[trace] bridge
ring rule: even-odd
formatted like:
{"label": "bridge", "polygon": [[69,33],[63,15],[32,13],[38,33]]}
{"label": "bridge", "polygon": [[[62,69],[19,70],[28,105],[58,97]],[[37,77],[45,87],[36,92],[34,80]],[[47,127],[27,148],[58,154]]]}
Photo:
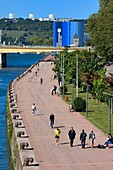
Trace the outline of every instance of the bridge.
{"label": "bridge", "polygon": [[89,48],[87,47],[62,47],[46,46],[0,46],[0,65],[3,67],[7,66],[6,65],[6,54],[9,53],[30,53],[45,52],[58,52],[62,51],[67,48],[69,52],[70,52],[78,50],[89,50]]}
{"label": "bridge", "polygon": [[[30,53],[45,52],[59,52],[64,50],[65,49],[67,48],[65,47],[61,47],[47,46],[0,46],[0,51],[1,55],[3,53],[14,53],[21,52],[19,53],[23,52],[26,53]],[[88,50],[88,47],[67,47],[68,49],[68,51],[83,50]]]}

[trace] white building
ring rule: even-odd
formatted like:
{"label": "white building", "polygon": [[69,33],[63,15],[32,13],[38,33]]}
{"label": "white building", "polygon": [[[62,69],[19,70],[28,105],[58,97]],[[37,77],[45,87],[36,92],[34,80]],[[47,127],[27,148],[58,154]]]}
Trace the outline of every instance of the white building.
{"label": "white building", "polygon": [[9,19],[14,19],[15,18],[14,13],[9,13]]}
{"label": "white building", "polygon": [[44,18],[39,18],[39,21],[44,21]]}
{"label": "white building", "polygon": [[34,20],[35,20],[35,15],[32,13],[29,14],[29,19]]}
{"label": "white building", "polygon": [[52,20],[53,21],[55,17],[54,14],[49,14],[49,20]]}

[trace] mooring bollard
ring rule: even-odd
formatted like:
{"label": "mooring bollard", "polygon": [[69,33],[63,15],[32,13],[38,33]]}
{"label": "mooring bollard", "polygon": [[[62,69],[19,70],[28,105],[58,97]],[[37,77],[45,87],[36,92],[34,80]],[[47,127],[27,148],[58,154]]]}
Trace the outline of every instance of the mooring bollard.
{"label": "mooring bollard", "polygon": [[15,119],[19,118],[19,115],[13,115],[13,119]]}
{"label": "mooring bollard", "polygon": [[15,125],[15,127],[18,127],[22,125],[22,123],[20,122],[16,122]]}
{"label": "mooring bollard", "polygon": [[24,150],[25,148],[29,146],[30,145],[26,142],[24,143],[20,143],[20,149]]}
{"label": "mooring bollard", "polygon": [[23,166],[28,166],[30,162],[31,164],[34,160],[31,156],[30,158],[26,158],[25,157]]}
{"label": "mooring bollard", "polygon": [[17,132],[17,137],[23,137],[20,135],[24,135],[26,133],[24,131],[21,131]]}

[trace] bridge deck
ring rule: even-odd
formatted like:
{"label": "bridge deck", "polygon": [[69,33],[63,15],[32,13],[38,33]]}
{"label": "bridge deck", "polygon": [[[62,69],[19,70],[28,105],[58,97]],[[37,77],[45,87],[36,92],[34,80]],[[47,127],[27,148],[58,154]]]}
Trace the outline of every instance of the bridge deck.
{"label": "bridge deck", "polygon": [[[13,53],[17,52],[15,53],[19,52],[30,53],[45,52],[55,52],[62,51],[67,47],[60,47],[46,46],[0,46],[0,53]],[[79,49],[80,50],[89,50],[89,48],[87,47],[71,47],[67,49],[69,50],[67,51],[74,51]]]}
{"label": "bridge deck", "polygon": [[[86,149],[82,149],[80,145],[80,141],[79,139],[80,133],[83,128],[86,130],[87,134],[93,129],[96,135],[95,144],[96,146],[100,143],[103,144],[106,139],[106,136],[83,117],[78,113],[75,112],[71,114],[68,110],[68,105],[59,97],[54,95],[50,95],[50,91],[55,83],[58,86],[56,79],[53,79],[54,74],[52,70],[53,66],[50,62],[40,62],[38,75],[36,77],[35,72],[38,67],[38,65],[33,68],[31,73],[29,73],[19,80],[15,84],[14,88],[17,95],[17,102],[20,112],[22,118],[28,134],[37,159],[40,165],[40,170],[98,170],[113,170],[113,149],[100,149],[96,148],[90,149],[90,143],[87,136]],[[55,127],[59,125],[61,132],[61,136],[60,143],[59,145],[55,145],[54,130],[49,127],[49,116],[52,111],[55,115]],[[69,141],[67,133],[72,125],[76,131],[77,135],[74,143],[74,147],[69,147]],[[35,117],[31,113],[31,106],[34,101],[37,107],[37,111]],[[40,84],[40,80],[41,76],[44,80],[42,85]]]}

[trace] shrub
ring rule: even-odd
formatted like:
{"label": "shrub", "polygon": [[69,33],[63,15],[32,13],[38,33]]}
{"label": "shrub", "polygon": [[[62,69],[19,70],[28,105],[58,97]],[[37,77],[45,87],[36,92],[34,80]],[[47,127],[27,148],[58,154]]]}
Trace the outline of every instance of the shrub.
{"label": "shrub", "polygon": [[75,111],[79,111],[80,112],[85,111],[86,107],[86,101],[83,99],[79,97],[75,99],[74,102],[74,109]]}

